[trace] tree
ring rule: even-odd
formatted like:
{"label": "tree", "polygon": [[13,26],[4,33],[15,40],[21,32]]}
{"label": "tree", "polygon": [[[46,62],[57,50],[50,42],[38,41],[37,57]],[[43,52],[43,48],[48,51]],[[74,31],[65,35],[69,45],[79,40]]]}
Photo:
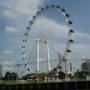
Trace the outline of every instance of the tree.
{"label": "tree", "polygon": [[18,79],[18,77],[17,73],[13,72],[12,73],[8,72],[6,72],[4,78],[3,76],[3,80],[14,80]]}
{"label": "tree", "polygon": [[13,72],[11,74],[12,80],[14,80],[18,79],[18,77],[17,73]]}
{"label": "tree", "polygon": [[81,79],[86,79],[87,76],[90,75],[90,72],[86,71],[77,71],[76,73],[75,71],[74,77]]}
{"label": "tree", "polygon": [[4,77],[2,78],[5,80],[9,80],[10,76],[10,72],[8,72],[10,71],[6,72]]}
{"label": "tree", "polygon": [[65,75],[66,76],[64,72],[59,72],[59,78],[61,79],[65,79]]}

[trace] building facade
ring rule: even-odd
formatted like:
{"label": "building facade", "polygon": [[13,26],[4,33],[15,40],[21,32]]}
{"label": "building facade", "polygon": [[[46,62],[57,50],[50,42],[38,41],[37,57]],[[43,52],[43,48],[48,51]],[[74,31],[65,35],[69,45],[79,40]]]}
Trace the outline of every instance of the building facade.
{"label": "building facade", "polygon": [[0,80],[2,77],[2,65],[0,63]]}
{"label": "building facade", "polygon": [[89,71],[90,73],[90,59],[86,59],[81,65],[81,70],[84,71]]}

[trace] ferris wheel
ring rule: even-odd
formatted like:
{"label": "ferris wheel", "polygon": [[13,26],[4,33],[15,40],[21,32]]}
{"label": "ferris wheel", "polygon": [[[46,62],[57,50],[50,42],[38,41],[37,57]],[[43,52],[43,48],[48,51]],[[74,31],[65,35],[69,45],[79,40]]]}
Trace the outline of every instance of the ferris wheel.
{"label": "ferris wheel", "polygon": [[[27,44],[29,37],[31,30],[32,32],[32,27],[43,12],[50,10],[54,10],[58,13],[62,13],[61,14],[65,19],[65,25],[66,23],[68,33],[67,34],[68,37],[65,39],[67,40],[66,43],[63,55],[58,54],[59,57],[60,55],[60,59],[61,58],[63,62],[65,61],[68,54],[71,53],[71,48],[70,50],[71,43],[73,43],[74,42],[71,37],[72,37],[72,33],[74,33],[74,30],[71,28],[72,22],[73,21],[69,20],[70,15],[67,13],[65,9],[58,5],[47,5],[44,7],[40,8],[40,10],[35,13],[37,14],[33,16],[32,20],[29,21],[29,25],[27,26],[27,30],[25,31],[23,40],[21,41],[23,42],[22,45],[22,59],[25,65],[25,69],[26,67],[29,72],[30,69],[28,67],[28,63],[29,65],[28,61],[27,56],[28,58],[27,53],[27,49],[26,51],[27,45]],[[47,48],[49,51],[48,46],[48,41],[43,40],[39,39],[37,39],[35,43],[37,43],[37,54],[39,54],[39,50],[38,49],[40,42],[44,42],[47,46]],[[37,72],[39,72],[39,61],[37,61]],[[49,63],[49,67],[48,65],[50,71],[50,61],[49,60],[47,62]],[[48,54],[48,59],[49,57],[49,52]],[[38,55],[37,58],[39,58]]]}

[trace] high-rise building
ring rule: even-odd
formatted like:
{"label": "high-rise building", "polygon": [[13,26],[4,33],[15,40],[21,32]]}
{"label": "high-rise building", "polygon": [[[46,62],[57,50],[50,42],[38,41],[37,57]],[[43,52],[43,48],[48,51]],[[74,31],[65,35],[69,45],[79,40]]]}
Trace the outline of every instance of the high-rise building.
{"label": "high-rise building", "polygon": [[90,59],[86,59],[81,65],[81,70],[84,71],[90,71]]}
{"label": "high-rise building", "polygon": [[0,80],[2,77],[2,65],[0,63]]}

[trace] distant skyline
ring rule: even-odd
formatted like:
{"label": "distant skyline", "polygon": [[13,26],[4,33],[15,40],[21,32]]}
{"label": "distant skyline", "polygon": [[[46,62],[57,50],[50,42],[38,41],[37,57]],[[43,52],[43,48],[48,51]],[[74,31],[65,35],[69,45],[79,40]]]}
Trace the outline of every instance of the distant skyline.
{"label": "distant skyline", "polygon": [[[78,60],[86,57],[86,58],[90,58],[90,19],[89,21],[90,13],[90,0],[0,0],[1,4],[0,2],[0,62],[3,64],[9,64],[22,63],[21,48],[22,41],[23,37],[23,33],[24,33],[28,24],[29,20],[31,20],[33,15],[35,14],[38,9],[38,8],[42,7],[47,4],[56,4],[60,5],[66,9],[69,13],[71,15],[70,19],[73,21],[73,25],[72,28],[73,28],[75,32],[73,36],[74,41],[75,41],[71,48],[72,50],[72,54],[71,59],[73,60],[78,59],[76,62],[81,62],[79,61]],[[59,17],[55,18],[57,19],[53,18],[53,20],[43,19],[41,20],[47,24],[49,28],[49,25],[48,25],[50,22],[50,25],[55,25],[57,29],[59,24],[56,25],[56,23]],[[51,14],[46,17],[45,15],[46,19],[47,18],[51,16]],[[77,63],[76,63],[77,65],[79,64]],[[48,20],[48,24],[47,22]]]}

